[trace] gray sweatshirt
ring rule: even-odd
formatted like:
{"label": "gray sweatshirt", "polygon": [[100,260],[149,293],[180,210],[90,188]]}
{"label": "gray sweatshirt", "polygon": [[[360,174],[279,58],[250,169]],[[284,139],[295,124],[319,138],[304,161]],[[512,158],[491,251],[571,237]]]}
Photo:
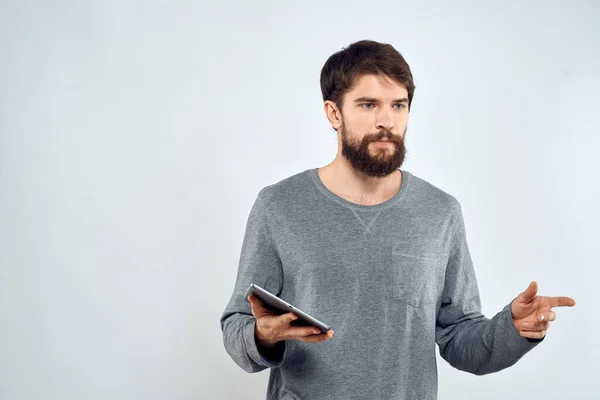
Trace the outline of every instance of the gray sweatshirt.
{"label": "gray sweatshirt", "polygon": [[[460,203],[451,195],[404,170],[401,188],[393,198],[374,206],[357,205],[336,195],[324,186],[314,168],[262,189],[249,215],[234,291],[221,319],[225,349],[237,364],[249,373],[271,368],[266,399],[419,399],[437,399],[436,342],[443,358],[456,368],[475,374],[492,373],[511,366],[539,342],[520,337],[512,321],[510,303],[490,320],[482,314],[476,277],[468,248]],[[254,335],[255,321],[245,294],[251,282],[259,285],[332,327],[335,333],[333,338],[317,344],[303,343],[297,340],[280,342],[273,353],[268,355],[259,353]]]}

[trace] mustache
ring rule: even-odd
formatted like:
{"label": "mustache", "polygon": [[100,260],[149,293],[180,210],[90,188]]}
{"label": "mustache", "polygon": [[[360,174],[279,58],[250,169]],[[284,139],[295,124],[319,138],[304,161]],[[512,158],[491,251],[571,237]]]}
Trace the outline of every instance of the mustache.
{"label": "mustache", "polygon": [[365,137],[364,140],[367,144],[368,143],[384,139],[386,139],[393,143],[397,145],[401,144],[403,142],[403,138],[401,136],[393,134],[391,131],[383,130],[376,133],[370,134]]}

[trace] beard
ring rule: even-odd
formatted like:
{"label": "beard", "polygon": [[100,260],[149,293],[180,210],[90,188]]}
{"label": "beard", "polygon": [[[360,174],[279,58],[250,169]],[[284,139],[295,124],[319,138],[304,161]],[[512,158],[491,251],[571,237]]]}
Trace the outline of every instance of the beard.
{"label": "beard", "polygon": [[[404,145],[404,138],[406,134],[406,128],[403,137],[393,134],[387,130],[382,130],[375,134],[369,134],[363,137],[362,140],[352,140],[353,134],[342,126],[341,130],[342,150],[342,154],[356,170],[370,177],[374,177],[381,178],[389,175],[400,168],[404,161],[406,153],[406,149]],[[371,155],[369,148],[369,144],[384,139],[388,139],[393,145],[392,149],[388,148],[376,148]]]}

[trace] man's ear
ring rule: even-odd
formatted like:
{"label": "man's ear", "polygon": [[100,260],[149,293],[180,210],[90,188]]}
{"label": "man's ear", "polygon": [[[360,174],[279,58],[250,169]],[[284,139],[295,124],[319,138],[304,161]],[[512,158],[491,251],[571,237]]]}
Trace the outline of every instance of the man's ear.
{"label": "man's ear", "polygon": [[335,131],[338,131],[342,124],[342,117],[341,112],[335,103],[327,99],[324,103],[324,110],[327,118],[330,124]]}

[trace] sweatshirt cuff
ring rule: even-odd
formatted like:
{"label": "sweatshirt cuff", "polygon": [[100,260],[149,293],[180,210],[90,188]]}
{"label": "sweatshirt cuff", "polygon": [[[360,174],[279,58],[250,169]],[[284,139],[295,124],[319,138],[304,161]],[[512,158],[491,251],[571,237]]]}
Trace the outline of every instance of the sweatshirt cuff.
{"label": "sweatshirt cuff", "polygon": [[283,362],[286,346],[284,341],[278,343],[273,349],[272,353],[268,355],[268,356],[260,352],[257,346],[255,335],[255,326],[256,322],[255,318],[250,318],[244,329],[243,338],[246,351],[253,361],[262,366],[269,368],[278,368]]}
{"label": "sweatshirt cuff", "polygon": [[510,327],[508,329],[508,334],[509,342],[516,351],[525,353],[532,349],[544,340],[545,336],[541,339],[532,339],[521,336],[514,323],[512,317],[512,300],[502,311],[504,315],[503,318]]}

